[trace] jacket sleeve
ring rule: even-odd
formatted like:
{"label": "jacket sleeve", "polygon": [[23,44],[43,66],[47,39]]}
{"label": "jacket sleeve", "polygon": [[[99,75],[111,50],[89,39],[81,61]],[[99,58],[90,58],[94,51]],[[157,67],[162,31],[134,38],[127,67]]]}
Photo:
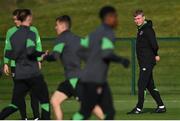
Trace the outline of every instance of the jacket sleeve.
{"label": "jacket sleeve", "polygon": [[4,51],[4,64],[8,64],[9,62],[9,58],[6,57],[5,54],[7,50],[11,50],[11,47],[9,39],[9,30],[6,34],[6,37]]}
{"label": "jacket sleeve", "polygon": [[115,54],[113,51],[114,47],[114,45],[112,41],[113,40],[108,39],[110,38],[104,37],[102,40],[102,46],[101,44],[102,53],[102,57],[104,61],[108,62],[112,62],[121,63],[121,65],[124,61],[124,58]]}
{"label": "jacket sleeve", "polygon": [[[38,31],[34,26],[34,31],[36,35],[36,50],[40,52],[42,52],[42,46],[40,36]],[[39,61],[41,61],[41,58],[39,57],[36,59]]]}
{"label": "jacket sleeve", "polygon": [[150,42],[151,46],[153,50],[153,52],[157,57],[158,53],[158,50],[159,48],[156,37],[154,30],[151,28],[152,29],[147,29],[146,35],[148,39]]}
{"label": "jacket sleeve", "polygon": [[44,57],[44,60],[49,61],[49,62],[58,60],[64,49],[65,45],[65,43],[63,42],[59,42],[54,46],[53,51],[53,52]]}
{"label": "jacket sleeve", "polygon": [[35,42],[36,40],[35,39],[35,35],[36,34],[32,33],[28,35],[28,39],[26,41],[26,46],[27,56],[32,59],[37,59],[37,57],[39,57],[43,54],[45,53],[43,52],[41,52],[36,50],[36,46]]}
{"label": "jacket sleeve", "polygon": [[45,60],[49,62],[56,61],[59,59],[60,55],[60,54],[56,52],[53,52],[44,57],[44,61]]}

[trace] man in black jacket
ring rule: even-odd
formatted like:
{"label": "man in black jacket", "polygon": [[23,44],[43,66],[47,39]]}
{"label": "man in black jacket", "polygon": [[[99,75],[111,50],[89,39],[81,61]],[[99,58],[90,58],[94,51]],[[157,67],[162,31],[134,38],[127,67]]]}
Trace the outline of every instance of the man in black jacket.
{"label": "man in black jacket", "polygon": [[146,93],[146,89],[149,91],[153,98],[156,102],[157,103],[157,107],[154,112],[157,113],[162,113],[166,112],[166,109],[161,98],[158,90],[156,89],[153,78],[153,69],[156,64],[157,63],[155,62],[160,60],[160,58],[158,54],[158,44],[156,38],[155,33],[152,27],[152,21],[148,20],[145,20],[145,18],[144,14],[142,10],[136,10],[134,14],[134,21],[135,23],[138,27],[137,40],[136,47],[137,57],[140,69],[140,73],[138,83],[138,102],[135,108],[130,112],[127,114],[138,114],[142,113],[143,106],[144,100],[144,96]]}

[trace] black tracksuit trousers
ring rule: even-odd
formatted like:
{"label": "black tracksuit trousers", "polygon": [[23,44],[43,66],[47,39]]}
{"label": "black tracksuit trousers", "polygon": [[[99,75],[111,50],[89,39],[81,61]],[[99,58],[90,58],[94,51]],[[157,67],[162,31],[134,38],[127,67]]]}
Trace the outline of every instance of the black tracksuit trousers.
{"label": "black tracksuit trousers", "polygon": [[153,78],[153,71],[154,65],[149,65],[151,66],[147,65],[149,66],[140,66],[140,71],[138,83],[138,102],[136,107],[142,109],[143,107],[144,101],[144,97],[146,89],[148,90],[153,98],[156,102],[158,106],[162,106],[164,105],[160,96],[160,94],[158,90],[156,89]]}
{"label": "black tracksuit trousers", "polygon": [[[2,110],[0,114],[0,118],[1,120],[6,118],[7,117],[11,114],[19,110],[21,115],[22,120],[23,120],[28,117],[26,117],[25,103],[24,99],[26,95],[30,90],[32,95],[38,99],[36,102],[40,102],[41,104],[41,120],[50,120],[50,112],[49,101],[49,97],[47,85],[44,80],[42,75],[28,79],[18,80],[15,79],[14,82],[14,86],[12,100],[11,104],[13,104],[13,105],[18,107],[16,108],[15,108],[11,106],[7,107]],[[38,109],[38,107],[34,107],[37,109]],[[37,104],[36,106],[38,106]]]}
{"label": "black tracksuit trousers", "polygon": [[[40,118],[39,107],[39,101],[35,94],[34,94],[31,92],[30,91],[31,106],[33,113],[34,119],[39,118]],[[19,110],[15,108],[12,107],[12,106],[8,106],[6,107],[2,110],[0,114],[0,118],[1,120],[5,119],[9,116]],[[21,104],[23,108],[22,111],[21,115],[21,119],[23,119],[27,118],[26,113],[26,105],[25,98],[24,98]],[[13,76],[14,74],[15,68],[13,67],[11,67],[11,70],[14,84],[14,86],[16,82],[15,81]],[[13,97],[11,102],[14,102],[16,101],[13,101]]]}

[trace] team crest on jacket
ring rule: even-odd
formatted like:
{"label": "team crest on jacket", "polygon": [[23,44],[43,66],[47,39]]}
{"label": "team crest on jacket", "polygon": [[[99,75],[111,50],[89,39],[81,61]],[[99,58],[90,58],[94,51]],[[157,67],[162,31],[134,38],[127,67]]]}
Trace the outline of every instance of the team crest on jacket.
{"label": "team crest on jacket", "polygon": [[140,31],[139,35],[142,35],[143,33],[143,31]]}

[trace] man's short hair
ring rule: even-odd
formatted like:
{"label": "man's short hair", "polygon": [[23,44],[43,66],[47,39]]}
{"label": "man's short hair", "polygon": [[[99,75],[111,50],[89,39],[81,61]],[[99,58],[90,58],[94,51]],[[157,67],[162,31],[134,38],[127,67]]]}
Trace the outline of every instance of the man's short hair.
{"label": "man's short hair", "polygon": [[68,28],[70,29],[71,27],[71,23],[72,25],[71,21],[71,17],[67,15],[63,15],[58,17],[57,16],[56,21],[61,22],[65,22],[66,23]]}
{"label": "man's short hair", "polygon": [[16,16],[20,13],[21,9],[15,9],[12,14],[14,16]]}
{"label": "man's short hair", "polygon": [[21,21],[21,22],[25,21],[27,17],[32,15],[31,10],[29,9],[21,9],[18,15],[17,14],[17,19]]}
{"label": "man's short hair", "polygon": [[143,10],[139,9],[137,9],[133,14],[134,17],[138,16],[139,15],[145,16],[144,15],[144,14]]}
{"label": "man's short hair", "polygon": [[101,8],[99,14],[100,19],[103,20],[104,20],[107,15],[112,13],[116,13],[116,9],[114,7],[110,6],[105,6]]}

